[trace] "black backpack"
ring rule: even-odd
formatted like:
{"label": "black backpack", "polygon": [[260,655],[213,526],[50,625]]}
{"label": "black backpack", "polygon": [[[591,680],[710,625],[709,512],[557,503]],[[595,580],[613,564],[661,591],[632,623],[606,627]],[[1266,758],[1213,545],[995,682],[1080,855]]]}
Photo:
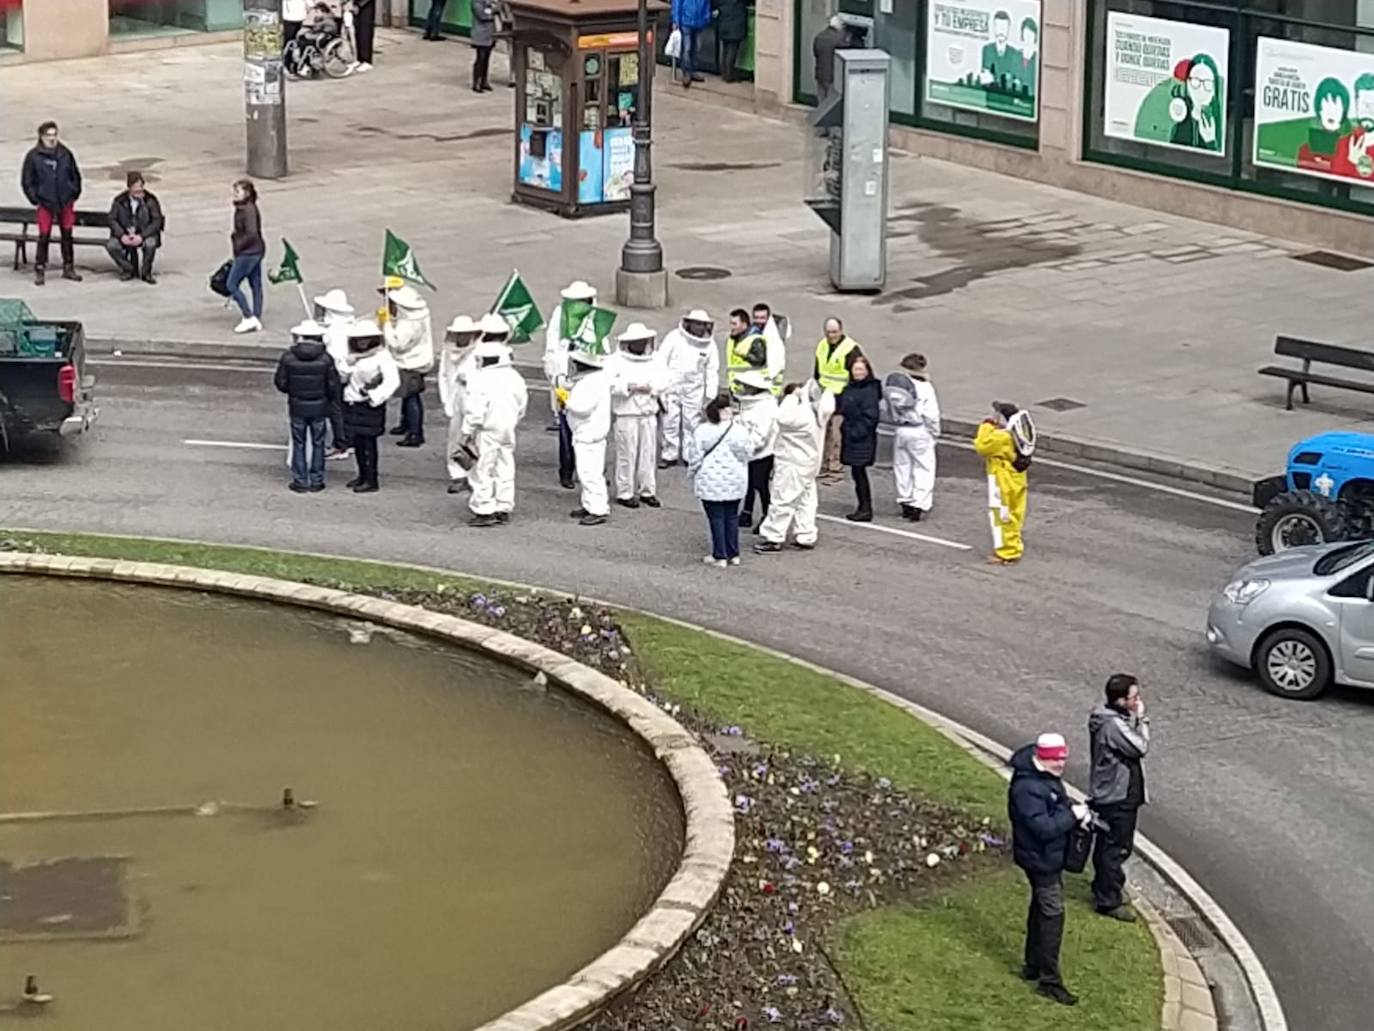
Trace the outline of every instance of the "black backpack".
{"label": "black backpack", "polygon": [[214,294],[227,298],[231,295],[228,286],[228,281],[233,261],[226,261],[212,274],[209,280],[209,288]]}

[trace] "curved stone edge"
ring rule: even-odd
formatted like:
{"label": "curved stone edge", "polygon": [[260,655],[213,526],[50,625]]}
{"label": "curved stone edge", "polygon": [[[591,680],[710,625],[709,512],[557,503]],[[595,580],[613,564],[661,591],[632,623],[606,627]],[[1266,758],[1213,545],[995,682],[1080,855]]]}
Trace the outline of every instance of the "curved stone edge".
{"label": "curved stone edge", "polygon": [[580,1025],[624,991],[634,987],[665,964],[704,921],[721,890],[733,856],[735,837],[734,812],[716,766],[689,731],[638,693],[607,676],[560,653],[506,632],[418,607],[332,589],[266,577],[158,563],[56,555],[0,552],[0,574],[22,574],[102,580],[208,591],[289,604],[364,619],[438,638],[544,675],[565,689],[621,720],[654,751],[675,782],[685,814],[685,849],[676,872],[650,909],[617,944],[563,982],[473,1031],[567,1031]]}

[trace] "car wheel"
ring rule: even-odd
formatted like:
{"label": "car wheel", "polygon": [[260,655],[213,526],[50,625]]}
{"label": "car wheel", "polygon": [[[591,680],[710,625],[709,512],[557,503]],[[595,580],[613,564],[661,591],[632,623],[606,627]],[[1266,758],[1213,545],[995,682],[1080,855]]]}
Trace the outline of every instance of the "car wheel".
{"label": "car wheel", "polygon": [[1284,628],[1274,632],[1264,639],[1256,653],[1255,668],[1264,687],[1277,696],[1297,700],[1313,700],[1326,691],[1331,681],[1331,660],[1323,643],[1309,631],[1296,628]]}
{"label": "car wheel", "polygon": [[1348,538],[1347,513],[1342,504],[1310,491],[1291,491],[1275,497],[1265,506],[1256,524],[1256,546],[1260,555],[1269,555],[1296,547],[1336,542]]}

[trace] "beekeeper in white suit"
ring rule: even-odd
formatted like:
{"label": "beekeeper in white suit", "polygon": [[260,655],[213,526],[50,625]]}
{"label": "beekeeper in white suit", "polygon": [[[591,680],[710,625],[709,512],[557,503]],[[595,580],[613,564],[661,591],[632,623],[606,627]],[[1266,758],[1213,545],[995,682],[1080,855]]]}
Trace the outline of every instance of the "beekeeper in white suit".
{"label": "beekeeper in white suit", "polygon": [[662,399],[662,455],[658,468],[668,468],[682,459],[683,442],[691,437],[702,420],[706,404],[718,395],[720,387],[720,355],[713,336],[714,324],[707,311],[695,308],[683,318],[678,326],[667,334],[657,352],[665,375],[665,387]]}
{"label": "beekeeper in white suit", "polygon": [[941,432],[941,416],[936,393],[927,376],[927,360],[923,355],[912,353],[902,359],[900,369],[889,374],[883,385],[883,399],[889,420],[894,425],[893,466],[897,498],[904,518],[910,521],[919,521],[931,511],[936,474],[937,456],[936,442]]}
{"label": "beekeeper in white suit", "polygon": [[[328,354],[333,359],[342,383],[349,376],[348,359],[348,331],[355,318],[355,310],[342,289],[334,288],[314,298],[314,320],[324,327],[324,340]],[[329,418],[331,433],[331,446],[325,457],[330,460],[338,460],[350,457],[351,449],[342,421],[342,392],[338,396],[330,399]]]}
{"label": "beekeeper in white suit", "polygon": [[656,333],[641,322],[631,324],[617,339],[617,352],[607,361],[612,383],[612,412],[614,420],[616,501],[619,505],[633,509],[643,505],[653,508],[661,507],[656,492],[656,471],[659,401],[664,385],[663,369],[654,351]]}
{"label": "beekeeper in white suit", "polygon": [[448,419],[446,458],[449,480],[448,493],[457,494],[471,490],[467,470],[454,457],[463,439],[462,425],[467,384],[475,367],[473,349],[480,334],[479,324],[466,315],[458,315],[447,328],[440,358],[438,389],[443,409]]}
{"label": "beekeeper in white suit", "polygon": [[825,428],[835,408],[835,395],[810,381],[804,385],[792,384],[786,387],[777,411],[770,507],[759,531],[762,540],[755,544],[754,551],[762,555],[782,551],[790,529],[796,547],[807,551],[816,546],[818,535],[816,523],[817,501],[816,483],[821,465]]}
{"label": "beekeeper in white suit", "polygon": [[569,353],[575,345],[572,336],[593,309],[597,295],[597,290],[585,281],[577,280],[562,290],[560,304],[555,307],[549,318],[546,330],[543,369],[550,391],[550,404],[557,421],[559,436],[559,476],[561,485],[566,489],[574,488],[575,465],[569,423],[560,401],[560,390],[565,392],[569,386]]}
{"label": "beekeeper in white suit", "polygon": [[511,363],[511,351],[505,342],[510,334],[509,325],[498,315],[486,315],[481,321],[482,338],[472,354],[473,367],[464,398],[461,447],[468,453],[476,452],[476,462],[469,471],[472,491],[469,506],[473,514],[468,525],[484,527],[508,523],[514,508],[516,430],[527,409],[528,394],[524,379]]}
{"label": "beekeeper in white suit", "polygon": [[612,420],[611,374],[605,369],[606,357],[583,346],[569,353],[569,370],[572,386],[562,391],[561,397],[571,436],[577,480],[581,489],[581,504],[569,514],[585,527],[604,524],[609,514],[609,497],[605,475],[606,447]]}

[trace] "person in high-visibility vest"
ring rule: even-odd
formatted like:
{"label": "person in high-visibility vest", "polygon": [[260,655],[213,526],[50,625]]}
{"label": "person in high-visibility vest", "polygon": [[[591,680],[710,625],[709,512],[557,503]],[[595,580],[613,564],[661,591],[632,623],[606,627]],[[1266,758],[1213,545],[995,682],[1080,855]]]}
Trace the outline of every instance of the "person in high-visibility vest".
{"label": "person in high-visibility vest", "polygon": [[785,316],[775,315],[768,304],[760,302],[753,306],[751,328],[765,339],[766,347],[765,370],[769,378],[773,395],[779,399],[782,395],[785,378],[786,354],[786,340],[791,334]]}
{"label": "person in high-visibility vest", "polygon": [[748,312],[737,308],[730,313],[730,329],[726,344],[727,388],[732,395],[737,395],[737,377],[742,373],[748,371],[766,372],[767,354],[767,342],[762,334],[758,333],[750,323]]}
{"label": "person in high-visibility vest", "polygon": [[[839,398],[850,381],[850,374],[854,361],[863,355],[859,344],[846,335],[842,321],[836,317],[829,317],[824,324],[824,337],[818,342],[815,355],[814,378],[819,385]],[[827,426],[821,475],[826,479],[837,478],[841,472],[840,460],[842,415],[837,411]]]}

